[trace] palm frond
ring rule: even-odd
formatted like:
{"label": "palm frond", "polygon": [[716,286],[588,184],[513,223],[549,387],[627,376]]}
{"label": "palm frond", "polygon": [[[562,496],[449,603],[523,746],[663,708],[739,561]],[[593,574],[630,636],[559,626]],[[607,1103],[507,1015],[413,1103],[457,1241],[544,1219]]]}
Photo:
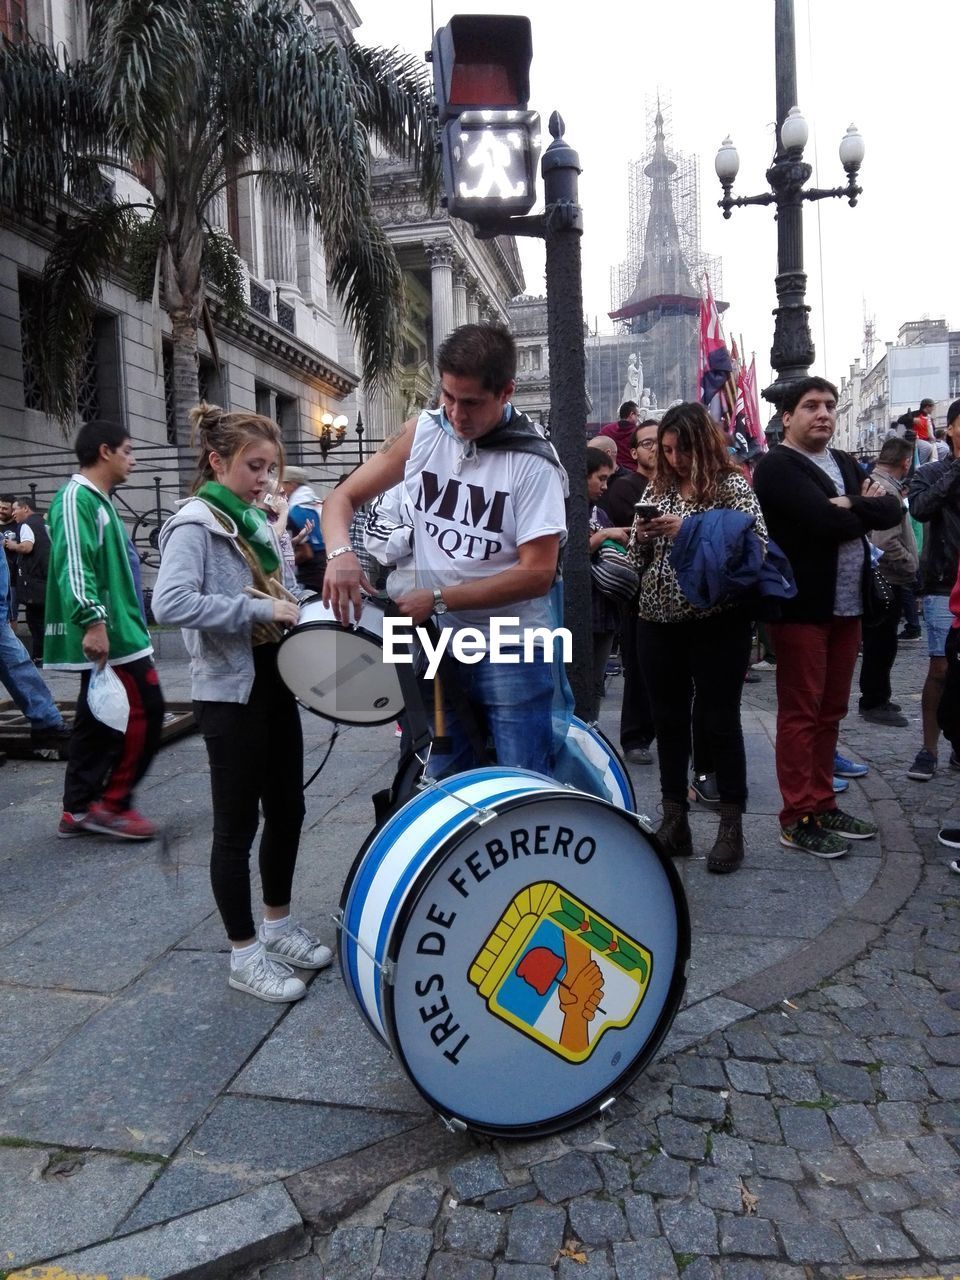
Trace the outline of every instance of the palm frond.
{"label": "palm frond", "polygon": [[131,205],[107,203],[70,223],[57,239],[45,265],[38,294],[37,362],[43,409],[63,421],[69,421],[75,410],[78,375],[89,338],[94,314],[93,304],[100,294],[101,281],[124,259],[131,231],[139,221],[136,210]]}
{"label": "palm frond", "polygon": [[183,116],[189,104],[195,101],[204,71],[199,60],[199,45],[193,19],[195,6],[188,0],[100,0],[91,7],[90,49],[96,66],[100,104],[109,115],[116,142],[138,160],[160,152],[172,122]]}
{"label": "palm frond", "polygon": [[395,372],[399,362],[404,308],[401,269],[386,235],[372,217],[357,227],[353,237],[339,248],[328,263],[331,283],[341,299],[345,317],[358,342],[364,378],[370,386],[384,385]]}

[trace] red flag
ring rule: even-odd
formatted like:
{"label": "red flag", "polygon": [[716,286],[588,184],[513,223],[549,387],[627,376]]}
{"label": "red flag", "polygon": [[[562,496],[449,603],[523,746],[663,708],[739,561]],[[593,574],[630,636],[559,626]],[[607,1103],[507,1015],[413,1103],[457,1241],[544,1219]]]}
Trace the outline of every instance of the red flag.
{"label": "red flag", "polygon": [[702,387],[703,374],[708,368],[708,360],[710,353],[724,345],[719,315],[714,298],[708,275],[704,272],[704,279],[706,283],[706,297],[701,296],[699,319],[699,356],[697,386]]}
{"label": "red flag", "polygon": [[739,386],[743,401],[744,420],[750,436],[766,451],[767,443],[760,417],[760,411],[757,384],[757,380],[754,355],[751,360],[750,369],[742,368]]}

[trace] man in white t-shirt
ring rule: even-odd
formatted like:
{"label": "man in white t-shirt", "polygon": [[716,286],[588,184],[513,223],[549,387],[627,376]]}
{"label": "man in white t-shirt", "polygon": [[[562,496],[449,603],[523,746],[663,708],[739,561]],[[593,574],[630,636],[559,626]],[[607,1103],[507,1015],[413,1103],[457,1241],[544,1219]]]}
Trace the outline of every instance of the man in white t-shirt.
{"label": "man in white t-shirt", "polygon": [[[525,664],[519,636],[530,627],[554,627],[548,596],[555,578],[561,537],[566,528],[563,475],[556,453],[536,426],[509,403],[515,388],[516,353],[512,336],[500,326],[471,324],[457,328],[437,350],[437,369],[441,379],[440,408],[411,420],[326,500],[322,515],[328,562],[323,594],[344,624],[359,613],[362,574],[347,534],[354,509],[398,483],[404,484],[413,514],[414,579],[395,600],[400,613],[419,627],[433,617],[439,629],[456,633],[469,626],[489,643],[492,618],[517,619],[508,629],[519,637],[514,651],[503,655],[516,661],[494,662],[487,652],[477,663],[456,662],[455,676],[463,698],[478,720],[480,733],[490,731],[500,764],[549,772],[552,766],[553,669],[548,657]],[[443,731],[450,749],[431,761],[431,772],[449,774],[484,762],[472,745],[478,734],[460,721],[447,695]]]}

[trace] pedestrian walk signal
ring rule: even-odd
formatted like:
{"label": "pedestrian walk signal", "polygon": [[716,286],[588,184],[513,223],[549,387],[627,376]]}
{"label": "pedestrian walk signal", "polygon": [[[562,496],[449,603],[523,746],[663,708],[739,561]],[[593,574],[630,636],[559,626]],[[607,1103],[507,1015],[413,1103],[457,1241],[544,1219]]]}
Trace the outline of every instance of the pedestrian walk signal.
{"label": "pedestrian walk signal", "polygon": [[496,111],[466,112],[445,127],[443,152],[445,189],[449,214],[470,221],[482,221],[485,214],[526,214],[536,201],[535,169],[539,150],[540,119],[538,113],[526,111]]}
{"label": "pedestrian walk signal", "polygon": [[528,17],[497,15],[457,15],[435,33],[432,55],[447,208],[451,215],[478,223],[495,216],[527,213],[536,201],[536,164],[540,148],[540,123],[538,114],[528,110],[529,68],[532,56],[531,24]]}

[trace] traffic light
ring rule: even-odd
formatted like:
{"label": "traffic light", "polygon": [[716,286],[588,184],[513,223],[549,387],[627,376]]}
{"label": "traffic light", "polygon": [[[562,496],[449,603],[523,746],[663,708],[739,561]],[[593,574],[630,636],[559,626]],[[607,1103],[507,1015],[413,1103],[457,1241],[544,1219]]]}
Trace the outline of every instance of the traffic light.
{"label": "traffic light", "polygon": [[532,43],[530,19],[521,16],[459,15],[437,31],[433,43],[434,84],[440,125],[444,186],[449,214],[478,223],[495,215],[526,214],[536,201],[535,177],[541,127],[538,113],[527,110]]}

